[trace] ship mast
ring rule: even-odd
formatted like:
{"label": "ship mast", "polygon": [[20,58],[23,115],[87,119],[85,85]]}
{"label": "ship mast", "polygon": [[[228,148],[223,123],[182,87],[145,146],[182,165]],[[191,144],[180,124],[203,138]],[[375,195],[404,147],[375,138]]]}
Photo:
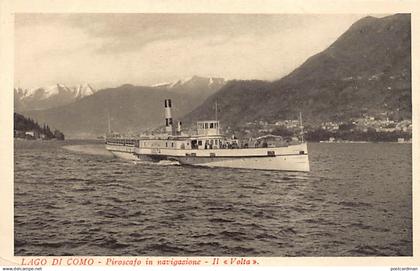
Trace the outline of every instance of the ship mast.
{"label": "ship mast", "polygon": [[218,118],[218,102],[216,97],[215,108],[215,119],[217,122]]}
{"label": "ship mast", "polygon": [[110,114],[108,110],[108,112],[108,134],[111,134],[111,129]]}
{"label": "ship mast", "polygon": [[299,113],[300,129],[300,134],[301,138],[300,139],[303,144],[303,138],[304,132],[303,130],[304,126],[303,128],[302,118],[302,114],[300,111]]}

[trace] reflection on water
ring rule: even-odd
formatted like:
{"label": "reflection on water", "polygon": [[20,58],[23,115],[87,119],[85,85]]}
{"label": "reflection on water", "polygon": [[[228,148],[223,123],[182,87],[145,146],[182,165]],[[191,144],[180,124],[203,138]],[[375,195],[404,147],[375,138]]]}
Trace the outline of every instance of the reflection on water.
{"label": "reflection on water", "polygon": [[309,144],[311,173],[294,173],[267,171],[186,167],[171,163],[136,163],[115,159],[104,150],[102,145],[88,144],[81,142],[15,142],[15,255],[106,255],[207,256],[211,255],[260,256],[331,256],[412,255],[412,197],[411,144]]}

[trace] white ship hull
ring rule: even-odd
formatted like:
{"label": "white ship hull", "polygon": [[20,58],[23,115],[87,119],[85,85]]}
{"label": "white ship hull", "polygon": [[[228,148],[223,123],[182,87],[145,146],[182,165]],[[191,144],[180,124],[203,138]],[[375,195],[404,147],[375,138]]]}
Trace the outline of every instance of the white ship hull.
{"label": "white ship hull", "polygon": [[287,156],[265,157],[254,157],[232,158],[209,158],[193,157],[195,158],[187,157],[178,157],[174,159],[178,161],[182,164],[197,166],[212,167],[238,168],[245,169],[273,170],[286,171],[302,171],[306,172],[309,171],[309,166],[308,159],[307,155],[297,155],[295,156]]}
{"label": "white ship hull", "polygon": [[175,160],[182,164],[195,166],[216,167],[251,169],[292,171],[301,171],[305,172],[310,171],[307,147],[306,142],[298,145],[293,145],[285,147],[263,148],[229,149],[186,150],[173,149],[141,148],[135,149],[135,153],[142,157],[147,157],[154,160]]}

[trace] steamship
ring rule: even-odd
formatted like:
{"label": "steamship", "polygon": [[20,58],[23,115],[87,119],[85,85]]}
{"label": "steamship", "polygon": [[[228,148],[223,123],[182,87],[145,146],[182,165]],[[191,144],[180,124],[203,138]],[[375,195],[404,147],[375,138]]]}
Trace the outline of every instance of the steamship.
{"label": "steamship", "polygon": [[240,140],[234,137],[227,137],[220,133],[220,124],[216,116],[216,120],[198,121],[195,132],[187,134],[183,132],[180,121],[174,128],[171,110],[172,104],[170,99],[166,99],[164,103],[165,111],[165,133],[150,135],[142,135],[135,137],[129,137],[116,134],[107,135],[105,140],[106,148],[116,156],[125,159],[155,161],[169,160],[176,161],[183,165],[251,169],[291,171],[300,171],[305,172],[309,171],[309,164],[307,144],[303,139],[294,142],[284,141],[281,137],[270,135],[264,136],[251,140]]}

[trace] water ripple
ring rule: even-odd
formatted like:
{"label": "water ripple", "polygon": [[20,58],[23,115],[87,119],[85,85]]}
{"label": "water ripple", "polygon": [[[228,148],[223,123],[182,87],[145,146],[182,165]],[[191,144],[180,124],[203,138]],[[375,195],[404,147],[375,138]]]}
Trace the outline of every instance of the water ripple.
{"label": "water ripple", "polygon": [[294,173],[265,171],[185,167],[172,163],[131,162],[115,159],[106,152],[102,145],[79,142],[71,148],[71,142],[34,142],[25,146],[15,146],[15,218],[15,255],[94,255],[209,256],[213,255],[260,256],[412,256],[412,202],[411,145],[407,144],[309,144],[311,168],[311,173]]}

